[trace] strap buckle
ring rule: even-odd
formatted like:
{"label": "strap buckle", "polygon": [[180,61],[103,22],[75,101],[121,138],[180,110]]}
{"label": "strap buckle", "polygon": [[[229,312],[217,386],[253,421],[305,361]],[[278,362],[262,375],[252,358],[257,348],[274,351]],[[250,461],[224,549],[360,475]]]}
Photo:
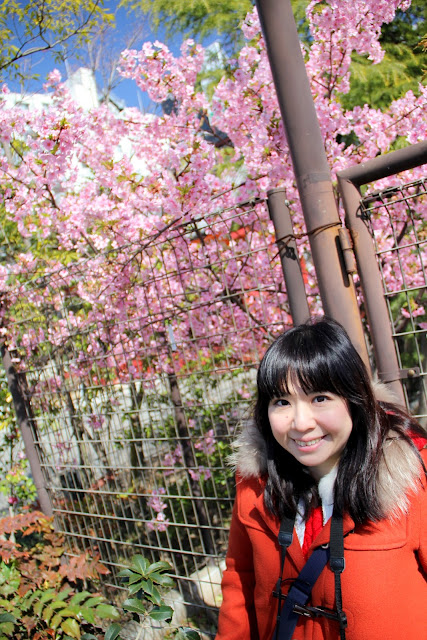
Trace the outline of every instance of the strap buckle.
{"label": "strap buckle", "polygon": [[341,573],[344,571],[345,567],[345,561],[344,557],[333,557],[331,556],[329,560],[330,566],[333,572],[336,573]]}
{"label": "strap buckle", "polygon": [[293,535],[292,531],[290,532],[280,530],[278,536],[278,541],[280,546],[288,548],[291,544],[293,539]]}
{"label": "strap buckle", "polygon": [[[294,601],[292,609],[294,613],[311,619],[320,617],[324,617],[339,623],[342,627],[346,628],[348,624],[346,615],[344,611],[337,612],[336,610],[332,610],[325,607],[304,605]],[[275,589],[272,594],[275,598],[279,598],[280,601],[287,599],[287,595],[284,595],[279,591]]]}
{"label": "strap buckle", "polygon": [[[305,605],[295,603],[293,609],[294,612],[298,614],[309,618],[313,618],[324,617],[333,621],[340,622],[340,618],[339,614],[335,611],[324,607],[317,607]],[[342,612],[345,620],[343,624],[346,628],[347,624],[347,620],[344,612]]]}

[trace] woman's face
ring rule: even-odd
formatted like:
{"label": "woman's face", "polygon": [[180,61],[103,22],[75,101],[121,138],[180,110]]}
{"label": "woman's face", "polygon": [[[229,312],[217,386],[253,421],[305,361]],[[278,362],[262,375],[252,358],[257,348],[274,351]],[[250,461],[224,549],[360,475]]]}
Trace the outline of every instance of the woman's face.
{"label": "woman's face", "polygon": [[347,403],[342,397],[329,392],[311,392],[306,394],[299,385],[290,383],[288,393],[272,399],[269,404],[268,411],[269,420],[273,435],[277,442],[299,462],[308,468],[313,477],[318,480],[329,472],[337,463],[350,435],[353,426]]}

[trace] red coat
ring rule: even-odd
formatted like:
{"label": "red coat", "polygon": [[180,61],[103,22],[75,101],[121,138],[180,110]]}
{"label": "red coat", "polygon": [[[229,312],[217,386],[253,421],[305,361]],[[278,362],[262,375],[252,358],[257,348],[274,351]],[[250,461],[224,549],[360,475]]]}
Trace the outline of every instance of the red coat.
{"label": "red coat", "polygon": [[[384,479],[379,478],[385,504],[395,504],[394,515],[380,522],[356,527],[349,516],[344,518],[345,569],[341,576],[343,605],[348,621],[345,640],[427,640],[427,488],[425,480],[419,481],[419,465],[415,464],[408,446],[394,443],[390,460],[394,461],[383,470]],[[266,512],[263,500],[264,481],[245,473],[247,477],[238,479],[236,496],[230,532],[227,565],[222,584],[223,597],[216,640],[271,640],[275,626],[277,613],[277,599],[271,595],[279,574],[280,554],[278,542],[279,521]],[[293,635],[294,640],[339,640],[339,623],[322,618],[313,619],[300,618]],[[328,565],[322,572],[312,591],[311,601],[313,605],[335,609],[334,576]],[[306,562],[294,531],[293,543],[288,550],[283,578],[295,579]],[[315,539],[310,550],[330,541],[330,520]],[[427,448],[421,454],[427,464]]]}

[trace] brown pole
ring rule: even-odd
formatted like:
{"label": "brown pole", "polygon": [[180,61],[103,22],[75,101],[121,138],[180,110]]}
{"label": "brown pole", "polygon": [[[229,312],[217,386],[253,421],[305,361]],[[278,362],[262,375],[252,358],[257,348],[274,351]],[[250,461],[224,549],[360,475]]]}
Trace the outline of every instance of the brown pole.
{"label": "brown pole", "polygon": [[351,233],[359,273],[378,371],[378,377],[390,386],[401,404],[405,405],[405,398],[389,315],[371,235],[366,225],[359,214],[361,194],[359,188],[360,186],[421,165],[427,162],[427,140],[416,144],[388,153],[342,171],[337,174],[339,188],[346,213],[346,224]]}
{"label": "brown pole", "polygon": [[16,371],[12,363],[10,354],[3,344],[1,348],[4,368],[5,369],[9,388],[11,394],[18,425],[20,429],[32,475],[37,491],[40,507],[44,514],[49,517],[53,515],[52,507],[49,496],[46,490],[37,450],[35,444],[24,397],[18,378]]}
{"label": "brown pole", "polygon": [[364,301],[368,320],[379,378],[389,385],[400,404],[405,405],[405,399],[401,382],[399,378],[400,369],[394,344],[388,311],[371,235],[365,223],[360,216],[360,204],[361,194],[358,188],[349,179],[338,176],[338,183],[346,213],[346,226],[350,231],[357,263],[357,268],[363,292]]}
{"label": "brown pole", "polygon": [[361,164],[352,166],[338,173],[338,177],[346,180],[350,180],[354,185],[359,186],[399,173],[421,165],[427,162],[427,141],[423,141],[404,148],[376,157]]}
{"label": "brown pole", "polygon": [[346,270],[339,238],[340,220],[332,186],[330,172],[303,58],[290,0],[257,0],[257,5],[290,152],[308,234],[324,312],[338,321],[344,326],[365,363],[369,368],[369,360],[353,282]]}
{"label": "brown pole", "polygon": [[270,190],[267,195],[267,201],[269,213],[275,229],[276,241],[278,248],[281,261],[291,316],[295,326],[304,323],[310,318],[310,314],[306,296],[305,287],[296,245],[289,209],[286,202],[285,189],[279,188]]}

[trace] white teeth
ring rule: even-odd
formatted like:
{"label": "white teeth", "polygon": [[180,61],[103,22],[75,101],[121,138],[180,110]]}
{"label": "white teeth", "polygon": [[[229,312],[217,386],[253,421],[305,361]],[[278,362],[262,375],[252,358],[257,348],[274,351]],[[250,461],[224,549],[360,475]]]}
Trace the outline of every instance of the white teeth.
{"label": "white teeth", "polygon": [[308,441],[301,441],[295,440],[295,442],[298,446],[303,447],[311,446],[316,444],[322,440],[321,436],[320,438],[315,439]]}

